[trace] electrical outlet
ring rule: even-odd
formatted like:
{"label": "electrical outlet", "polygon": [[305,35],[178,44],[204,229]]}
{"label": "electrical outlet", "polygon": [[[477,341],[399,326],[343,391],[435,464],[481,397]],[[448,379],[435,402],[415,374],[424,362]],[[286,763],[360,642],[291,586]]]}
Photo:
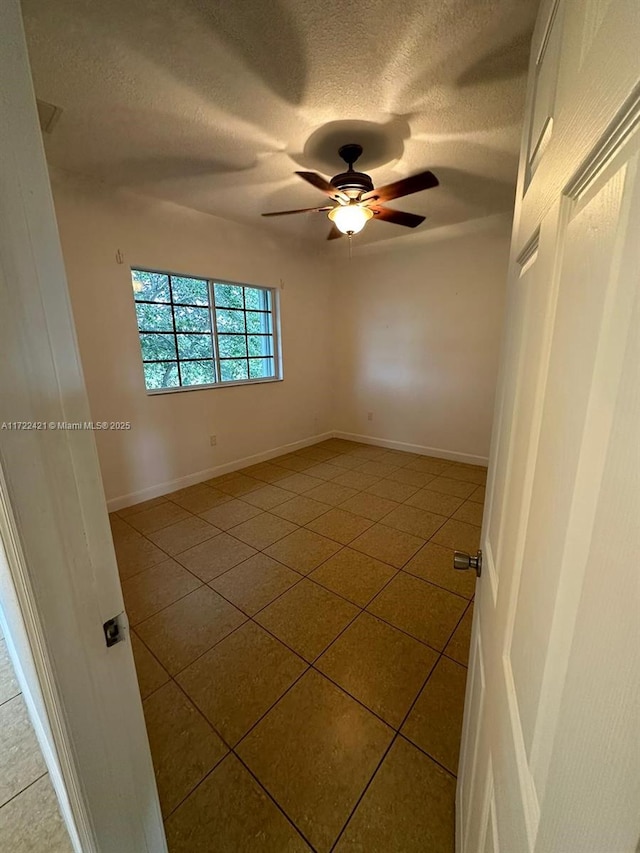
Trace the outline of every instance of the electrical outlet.
{"label": "electrical outlet", "polygon": [[217,436],[215,435],[210,435],[210,445],[212,446],[216,446],[217,444]]}
{"label": "electrical outlet", "polygon": [[367,415],[367,420],[369,421],[373,421],[373,414],[372,412],[368,412]]}

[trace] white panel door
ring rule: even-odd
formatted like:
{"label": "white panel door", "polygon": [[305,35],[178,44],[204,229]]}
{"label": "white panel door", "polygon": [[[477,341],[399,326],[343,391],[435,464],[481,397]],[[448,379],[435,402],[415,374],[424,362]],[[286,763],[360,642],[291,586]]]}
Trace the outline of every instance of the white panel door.
{"label": "white panel door", "polygon": [[93,434],[88,430],[50,429],[49,424],[90,422],[90,415],[79,359],[30,73],[18,0],[2,0],[0,12],[0,533],[31,651],[48,720],[36,720],[45,739],[46,755],[54,765],[53,780],[63,788],[63,814],[73,825],[70,834],[81,853],[164,853],[166,844],[130,644],[126,639],[126,621],[122,615],[125,641],[107,648],[103,623],[124,610]]}
{"label": "white panel door", "polygon": [[477,591],[458,787],[456,848],[459,853],[635,853],[640,837],[640,351],[640,4],[635,0],[549,0],[543,3],[534,35],[509,274],[509,301],[482,537],[483,569]]}

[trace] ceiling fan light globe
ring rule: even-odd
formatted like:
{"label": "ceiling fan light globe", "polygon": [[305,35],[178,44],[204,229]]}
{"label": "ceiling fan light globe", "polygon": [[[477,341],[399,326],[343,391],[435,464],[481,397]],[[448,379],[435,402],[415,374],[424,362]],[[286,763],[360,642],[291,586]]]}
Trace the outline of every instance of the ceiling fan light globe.
{"label": "ceiling fan light globe", "polygon": [[342,233],[351,235],[361,232],[368,220],[372,218],[373,212],[368,208],[355,204],[349,204],[335,207],[327,213],[329,218]]}

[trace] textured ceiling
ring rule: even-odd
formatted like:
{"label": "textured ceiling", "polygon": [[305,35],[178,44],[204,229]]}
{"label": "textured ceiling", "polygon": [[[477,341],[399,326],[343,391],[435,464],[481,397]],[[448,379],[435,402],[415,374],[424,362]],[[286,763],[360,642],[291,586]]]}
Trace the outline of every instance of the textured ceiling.
{"label": "textured ceiling", "polygon": [[[321,213],[263,220],[260,212],[323,204],[324,196],[292,174],[297,169],[314,169],[329,177],[345,168],[335,150],[341,142],[361,142],[366,150],[358,164],[378,185],[429,168],[438,176],[442,186],[395,202],[391,206],[428,216],[418,231],[441,228],[509,210],[513,202],[529,42],[538,3],[531,0],[194,0],[23,0],[22,4],[37,97],[63,109],[45,144],[51,165],[220,216],[322,242],[330,226]],[[363,242],[391,239],[395,245],[413,237],[408,228],[373,221],[357,239]]]}

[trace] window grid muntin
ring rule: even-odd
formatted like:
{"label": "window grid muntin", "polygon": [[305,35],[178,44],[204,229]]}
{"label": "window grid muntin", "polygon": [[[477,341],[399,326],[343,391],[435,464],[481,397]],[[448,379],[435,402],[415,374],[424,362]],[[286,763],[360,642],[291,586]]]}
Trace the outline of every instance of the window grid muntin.
{"label": "window grid muntin", "polygon": [[142,342],[140,338],[142,361],[143,365],[158,363],[176,365],[178,376],[178,386],[163,386],[159,388],[148,388],[144,371],[146,391],[156,391],[168,389],[202,387],[194,384],[185,385],[183,381],[181,363],[185,363],[197,361],[214,361],[214,378],[216,374],[215,357],[212,345],[212,357],[187,359],[180,357],[180,351],[178,345],[178,334],[185,334],[212,336],[211,330],[207,332],[178,332],[175,313],[175,307],[188,307],[209,310],[211,306],[204,306],[198,303],[175,302],[173,278],[190,279],[207,284],[207,290],[210,297],[210,281],[200,277],[148,270],[136,268],[131,270],[132,274],[137,271],[166,276],[168,281],[169,297],[169,302],[156,300],[137,299],[134,291],[134,304],[163,305],[171,308],[172,330],[147,330],[140,327],[136,312],[139,338],[143,334],[159,334],[170,335],[174,338],[175,358],[151,359],[145,359],[142,350]]}
{"label": "window grid muntin", "polygon": [[213,344],[214,360],[214,375],[216,384],[222,384],[222,379],[220,363],[218,333],[215,310],[214,289],[214,282],[210,278],[208,282],[209,302],[209,307],[211,322],[211,331]]}
{"label": "window grid muntin", "polygon": [[[212,312],[216,334],[218,354],[218,363],[232,361],[245,362],[247,379],[220,379],[222,384],[237,382],[247,382],[273,379],[277,379],[279,366],[276,355],[277,350],[276,341],[276,326],[274,320],[274,308],[275,296],[273,290],[249,285],[242,285],[213,278],[211,282],[212,304]],[[234,307],[216,304],[215,284],[223,285],[240,286],[242,294],[242,307]],[[220,332],[218,328],[216,310],[239,312],[243,314],[244,326],[244,332],[233,331],[229,332]],[[219,337],[229,336],[244,337],[246,356],[220,356],[218,346]],[[249,356],[249,336],[259,336],[271,339],[271,354],[260,356]],[[247,327],[247,313],[260,314],[267,318],[270,331],[252,332]],[[246,301],[246,292],[247,288],[261,291],[264,302],[270,304],[271,308],[247,308]],[[251,377],[251,362],[269,362],[265,367],[271,371],[269,375],[256,378]]]}
{"label": "window grid muntin", "polygon": [[[177,358],[142,359],[142,364],[176,364],[179,385],[162,386],[158,388],[147,388],[145,375],[145,389],[151,394],[218,387],[222,385],[253,384],[279,380],[280,365],[276,313],[278,308],[277,297],[274,288],[228,281],[220,279],[207,279],[183,273],[179,274],[136,267],[131,269],[131,273],[144,272],[164,276],[168,278],[170,301],[136,299],[134,291],[134,304],[171,307],[172,330],[149,330],[138,328],[138,334],[157,334],[172,335]],[[173,295],[173,278],[184,278],[208,282],[209,306],[197,303],[175,302]],[[175,307],[184,307],[210,311],[211,331],[176,331]],[[179,334],[212,336],[212,356],[187,359],[180,359],[177,339]],[[199,361],[213,362],[214,383],[183,384],[180,363],[186,364]],[[244,332],[219,333],[217,327],[216,308],[227,311],[238,311],[244,314]],[[247,356],[219,356],[218,334],[240,335],[245,338]],[[217,306],[215,302],[215,284],[235,286],[241,288],[243,307]],[[247,379],[221,379],[221,361],[242,361],[246,363]],[[249,351],[249,336],[271,338],[271,354],[260,356],[250,356]],[[254,332],[247,329],[247,312],[271,317],[268,321],[269,331]],[[271,308],[246,308],[246,289],[260,291],[264,300]],[[251,378],[251,362],[270,362],[270,375]]]}

